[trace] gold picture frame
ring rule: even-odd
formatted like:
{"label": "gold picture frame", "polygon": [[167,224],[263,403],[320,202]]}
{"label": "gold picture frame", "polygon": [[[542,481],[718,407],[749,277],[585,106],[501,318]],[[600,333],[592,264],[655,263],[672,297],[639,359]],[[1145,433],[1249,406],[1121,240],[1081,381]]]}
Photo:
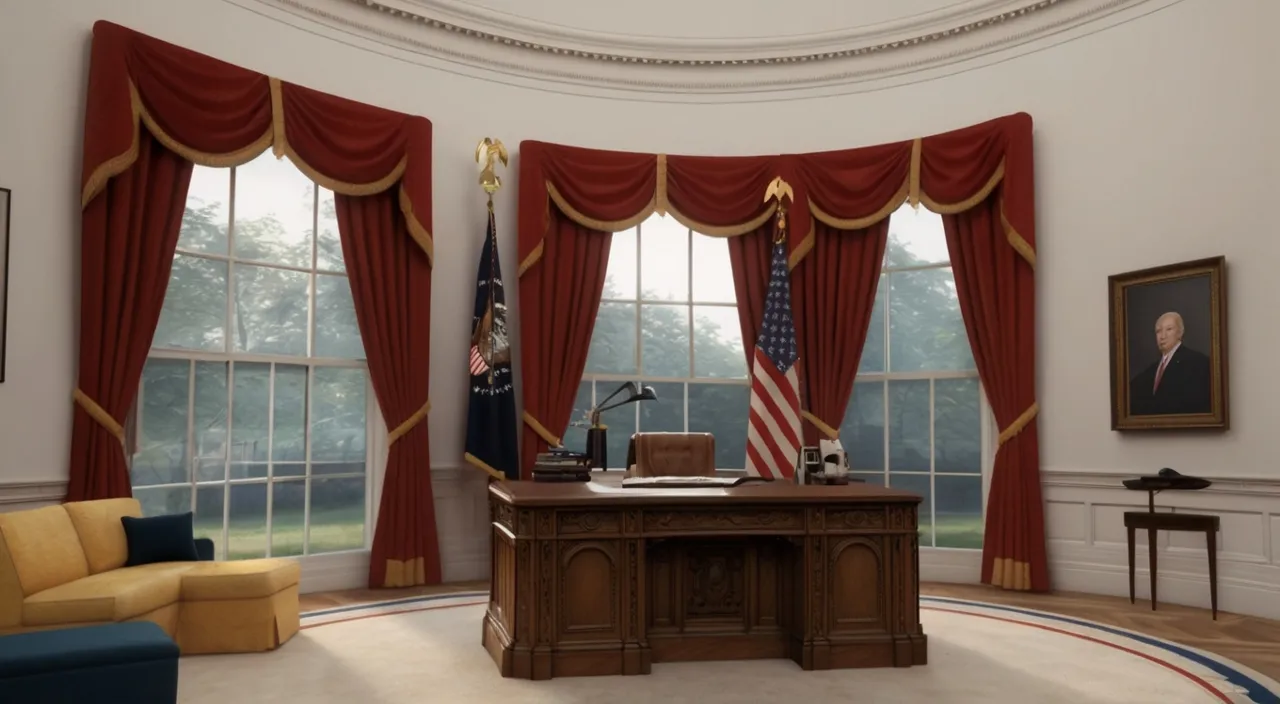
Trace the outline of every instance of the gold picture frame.
{"label": "gold picture frame", "polygon": [[1109,277],[1111,365],[1111,407],[1113,431],[1188,429],[1228,430],[1229,424],[1227,305],[1225,257],[1219,256],[1118,274]]}

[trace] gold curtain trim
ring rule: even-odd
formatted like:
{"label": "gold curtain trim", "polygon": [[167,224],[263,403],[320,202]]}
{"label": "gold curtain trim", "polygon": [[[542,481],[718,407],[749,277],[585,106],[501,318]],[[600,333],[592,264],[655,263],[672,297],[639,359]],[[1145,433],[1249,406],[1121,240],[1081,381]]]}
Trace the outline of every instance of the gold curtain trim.
{"label": "gold curtain trim", "polygon": [[83,408],[90,417],[102,426],[124,445],[126,441],[125,434],[122,424],[118,422],[102,407],[80,389],[76,388],[73,393],[73,400]]}
{"label": "gold curtain trim", "polygon": [[108,181],[128,169],[137,160],[140,140],[140,123],[136,102],[133,106],[133,133],[130,145],[124,152],[100,164],[94,171],[82,190],[82,209],[88,205],[105,187]]}
{"label": "gold curtain trim", "polygon": [[1026,591],[1031,588],[1030,563],[1015,560],[1011,558],[994,558],[991,579],[989,583],[994,586],[1011,590]]}
{"label": "gold curtain trim", "polygon": [[667,155],[663,154],[657,154],[656,159],[655,212],[660,216],[665,216],[669,209],[667,181],[668,174]]}
{"label": "gold curtain trim", "polygon": [[425,561],[421,556],[407,560],[387,560],[383,587],[392,588],[407,587],[425,585]]}
{"label": "gold curtain trim", "polygon": [[533,250],[520,264],[518,268],[518,278],[523,276],[526,272],[540,260],[544,252],[544,241],[540,241]]}
{"label": "gold curtain trim", "polygon": [[811,198],[809,202],[810,213],[818,220],[832,227],[844,230],[855,230],[869,227],[892,215],[904,201],[908,199],[910,191],[910,181],[908,177],[903,183],[898,192],[883,206],[870,216],[848,219],[840,218],[825,212]]}
{"label": "gold curtain trim", "polygon": [[957,214],[971,209],[984,201],[1002,180],[1005,172],[1005,165],[1002,159],[986,183],[973,195],[966,199],[956,203],[948,204],[943,204],[931,199],[927,194],[921,193],[921,200],[927,208],[936,213],[944,215]]}
{"label": "gold curtain trim", "polygon": [[1034,249],[1016,230],[1008,220],[1004,211],[1004,204],[1002,200],[1000,212],[1002,225],[1004,229],[1007,241],[1014,249],[1014,250],[1026,260],[1033,270],[1036,268],[1037,260],[1037,255]]}
{"label": "gold curtain trim", "polygon": [[792,272],[799,264],[812,250],[815,244],[816,238],[816,233],[815,229],[811,224],[811,229],[791,253],[788,262],[788,270]]}
{"label": "gold curtain trim", "polygon": [[922,151],[922,138],[913,139],[909,174],[908,179],[909,184],[908,199],[913,208],[918,207],[921,201],[921,173]]}
{"label": "gold curtain trim", "polygon": [[268,77],[271,103],[274,138],[272,144],[273,153],[277,159],[285,156],[287,146],[281,81],[275,77]]}
{"label": "gold curtain trim", "polygon": [[807,420],[816,428],[830,439],[835,441],[839,436],[839,430],[829,425],[807,410],[801,412],[802,417]]}
{"label": "gold curtain trim", "polygon": [[562,444],[561,439],[552,434],[537,420],[536,420],[529,412],[524,411],[522,416],[524,423],[528,425],[532,429],[546,442],[553,447],[560,447]]}
{"label": "gold curtain trim", "polygon": [[464,454],[464,460],[473,466],[487,473],[496,479],[501,480],[506,480],[505,475],[497,470],[487,463],[468,452]]}
{"label": "gold curtain trim", "polygon": [[564,214],[577,223],[589,228],[612,233],[624,231],[633,228],[644,220],[655,211],[657,192],[655,187],[655,193],[648,204],[638,213],[625,219],[614,221],[607,221],[590,218],[573,208],[563,197],[551,182],[547,181],[546,187],[550,198]]}
{"label": "gold curtain trim", "polygon": [[431,405],[429,399],[418,410],[389,433],[387,441],[388,447],[392,445],[399,439],[410,431],[429,414]]}
{"label": "gold curtain trim", "polygon": [[434,268],[434,249],[433,238],[430,232],[424,228],[418,220],[413,210],[413,204],[404,188],[402,183],[399,190],[399,205],[406,220],[406,225],[410,235],[426,254],[430,265]]}
{"label": "gold curtain trim", "polygon": [[1038,402],[1033,402],[1020,416],[1007,427],[1000,432],[998,439],[998,448],[1021,432],[1038,414]]}
{"label": "gold curtain trim", "polygon": [[698,222],[684,215],[668,204],[668,214],[677,221],[699,234],[716,237],[736,237],[755,231],[771,219],[776,211],[777,205],[776,201],[769,204],[765,211],[749,221],[740,224],[723,226],[715,226]]}

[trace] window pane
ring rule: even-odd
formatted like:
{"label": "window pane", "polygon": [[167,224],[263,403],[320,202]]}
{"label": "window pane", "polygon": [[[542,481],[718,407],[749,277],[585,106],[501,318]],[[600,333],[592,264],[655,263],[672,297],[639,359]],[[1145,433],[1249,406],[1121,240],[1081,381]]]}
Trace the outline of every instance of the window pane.
{"label": "window pane", "polygon": [[890,471],[930,471],[930,435],[929,380],[906,380],[902,381],[890,381],[888,385],[889,443]]}
{"label": "window pane", "polygon": [[935,480],[936,491],[935,508],[937,547],[982,549],[984,523],[982,508],[982,476],[937,476]]}
{"label": "window pane", "polygon": [[636,340],[637,332],[636,303],[615,303],[603,302],[600,306],[589,349],[586,369],[587,373],[635,374],[637,370],[637,359]]}
{"label": "window pane", "polygon": [[141,506],[143,516],[149,517],[154,516],[179,514],[191,511],[191,501],[192,489],[190,485],[162,488],[157,487],[149,488],[134,488],[133,493],[133,498],[137,499]]}
{"label": "window pane", "polygon": [[894,372],[968,370],[975,369],[958,302],[953,273],[950,268],[942,268],[888,273],[890,281],[890,368]]}
{"label": "window pane", "polygon": [[317,244],[316,265],[317,269],[330,271],[345,272],[345,266],[336,214],[335,198],[333,192],[321,187],[319,191],[319,197],[317,219]]}
{"label": "window pane", "polygon": [[263,483],[231,484],[229,493],[230,497],[228,521],[228,558],[234,560],[266,557],[266,514],[268,485]]}
{"label": "window pane", "polygon": [[640,225],[641,259],[641,288],[643,300],[664,301],[688,301],[689,256],[689,232],[687,228],[672,218],[654,215]]}
{"label": "window pane", "polygon": [[314,370],[314,398],[312,404],[312,474],[365,472],[366,455],[366,375],[363,369],[330,368],[318,367]]}
{"label": "window pane", "polygon": [[716,463],[718,469],[744,469],[746,456],[746,438],[749,404],[749,386],[733,384],[704,384],[690,383],[688,389],[688,428],[690,432],[709,432],[714,435],[716,447]]}
{"label": "window pane", "polygon": [[227,389],[228,365],[223,362],[195,362],[195,407],[194,434],[197,481],[220,480],[225,478],[225,468],[228,419],[228,398]]}
{"label": "window pane", "polygon": [[223,538],[224,514],[226,483],[197,486],[193,520],[194,528],[194,536],[212,539],[215,546],[215,558],[220,560],[226,557],[225,542]]}
{"label": "window pane", "polygon": [[694,306],[694,358],[695,376],[703,378],[747,378],[746,362],[737,307],[723,306]]}
{"label": "window pane", "polygon": [[228,236],[231,169],[197,166],[193,168],[177,249],[224,255],[228,254]]}
{"label": "window pane", "polygon": [[236,327],[235,350],[242,352],[307,356],[307,336],[310,276],[305,273],[237,263],[235,268],[236,298],[233,318]]}
{"label": "window pane", "polygon": [[147,359],[143,372],[137,418],[137,440],[130,472],[132,486],[157,485],[189,481],[187,470],[188,407],[190,362],[184,360],[156,359]]}
{"label": "window pane", "polygon": [[860,480],[867,485],[880,486],[884,486],[885,482],[885,476],[883,472],[853,472],[849,475],[852,480]]}
{"label": "window pane", "polygon": [[293,556],[302,555],[304,551],[305,535],[304,525],[306,481],[284,481],[274,483],[272,488],[271,556]]}
{"label": "window pane", "polygon": [[637,300],[637,232],[634,228],[623,232],[614,233],[612,237],[603,296],[604,299]]}
{"label": "window pane", "polygon": [[276,365],[275,370],[272,428],[272,476],[297,476],[305,474],[306,458],[307,367],[296,365]]}
{"label": "window pane", "polygon": [[881,276],[878,283],[876,296],[866,338],[860,359],[858,373],[883,373],[885,369],[885,337],[884,318],[885,300],[888,290],[888,284],[885,276]]}
{"label": "window pane", "polygon": [[287,159],[277,159],[269,150],[247,164],[237,167],[235,177],[235,256],[277,264],[310,268],[312,261],[312,234],[314,223],[315,185]]}
{"label": "window pane", "polygon": [[685,305],[663,305],[641,304],[641,328],[643,343],[641,358],[641,371],[644,375],[660,377],[689,377],[690,352],[689,341],[689,307]]}
{"label": "window pane", "polygon": [[910,266],[950,262],[941,216],[923,207],[916,209],[905,203],[891,215],[889,226],[889,239],[886,251],[887,265],[891,267]]}
{"label": "window pane", "polygon": [[728,238],[714,237],[693,233],[692,239],[693,251],[692,301],[701,303],[737,303],[728,248]]}
{"label": "window pane", "polygon": [[579,385],[570,417],[570,424],[562,437],[563,447],[576,452],[585,452],[586,446],[586,429],[589,423],[589,414],[592,407],[592,381],[584,380]]}
{"label": "window pane", "polygon": [[230,478],[267,477],[269,426],[270,365],[265,363],[237,363],[234,367],[232,430],[230,449]]}
{"label": "window pane", "polygon": [[178,254],[174,259],[157,330],[152,344],[153,348],[170,348],[217,351],[224,351],[226,342],[227,263]]}
{"label": "window pane", "polygon": [[884,383],[879,381],[856,383],[840,429],[840,440],[848,456],[851,468],[855,470],[884,470]]}
{"label": "window pane", "polygon": [[[636,431],[636,403],[601,413],[601,423],[607,427],[606,444],[606,469],[625,469],[625,465],[630,438]],[[615,382],[600,382],[600,387],[597,391],[597,397],[602,399],[615,388]]]}
{"label": "window pane", "polygon": [[310,554],[363,548],[365,544],[365,478],[337,478],[315,479],[311,480],[311,505],[310,528],[308,538]]}
{"label": "window pane", "polygon": [[317,274],[316,279],[316,301],[314,354],[318,357],[354,359],[364,359],[365,353],[358,325],[349,281],[346,277]]}
{"label": "window pane", "polygon": [[978,380],[974,378],[960,379],[940,379],[935,381],[935,408],[934,431],[935,472],[964,472],[977,474],[981,472],[981,426],[979,388]]}
{"label": "window pane", "polygon": [[657,400],[640,402],[640,417],[639,430],[645,432],[685,432],[685,426],[685,383],[651,383],[657,396]]}
{"label": "window pane", "polygon": [[899,488],[920,495],[923,499],[918,508],[919,544],[924,547],[933,546],[933,528],[931,516],[931,499],[930,476],[926,474],[891,474],[889,484],[892,488]]}

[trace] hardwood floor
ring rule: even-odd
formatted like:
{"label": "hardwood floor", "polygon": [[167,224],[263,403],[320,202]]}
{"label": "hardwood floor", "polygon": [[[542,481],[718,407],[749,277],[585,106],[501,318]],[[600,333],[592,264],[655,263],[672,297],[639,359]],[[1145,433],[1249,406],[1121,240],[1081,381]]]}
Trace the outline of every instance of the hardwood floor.
{"label": "hardwood floor", "polygon": [[[966,599],[1046,611],[1128,629],[1211,652],[1236,661],[1274,679],[1280,679],[1280,622],[1219,611],[1218,621],[1212,621],[1209,610],[1161,603],[1154,612],[1145,599],[1131,605],[1126,598],[1067,592],[1040,594],[1010,592],[982,585],[921,583],[921,592],[926,595]],[[308,594],[301,596],[301,607],[303,612],[343,606],[428,595],[488,589],[488,582],[479,581],[403,589],[366,589]]]}

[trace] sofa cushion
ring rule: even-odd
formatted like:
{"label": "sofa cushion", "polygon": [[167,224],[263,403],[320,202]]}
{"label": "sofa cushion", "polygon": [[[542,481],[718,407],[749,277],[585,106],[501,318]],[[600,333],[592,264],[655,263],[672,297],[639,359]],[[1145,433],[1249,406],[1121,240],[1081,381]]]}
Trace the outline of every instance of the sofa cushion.
{"label": "sofa cushion", "polygon": [[268,597],[288,587],[298,585],[300,577],[300,565],[296,560],[285,558],[264,558],[227,562],[200,563],[182,574],[181,598],[185,601],[199,601],[233,599],[246,599]]}
{"label": "sofa cushion", "polygon": [[195,561],[199,559],[194,542],[192,511],[186,513],[140,518],[127,516],[120,518],[127,541],[128,555],[124,566],[133,566],[165,562]]}
{"label": "sofa cushion", "polygon": [[63,624],[119,621],[137,617],[177,601],[179,597],[181,575],[193,567],[193,563],[158,563],[133,567],[126,567],[93,575],[31,595],[23,601],[23,625],[28,626],[43,626]]}
{"label": "sofa cushion", "polygon": [[88,576],[88,565],[76,530],[63,506],[57,506],[0,514],[0,529],[23,590],[24,595],[28,596]]}
{"label": "sofa cushion", "polygon": [[77,502],[70,502],[63,505],[77,532],[84,551],[90,574],[95,574],[124,566],[128,555],[126,536],[120,519],[125,516],[142,517],[140,503],[134,498],[119,498]]}

